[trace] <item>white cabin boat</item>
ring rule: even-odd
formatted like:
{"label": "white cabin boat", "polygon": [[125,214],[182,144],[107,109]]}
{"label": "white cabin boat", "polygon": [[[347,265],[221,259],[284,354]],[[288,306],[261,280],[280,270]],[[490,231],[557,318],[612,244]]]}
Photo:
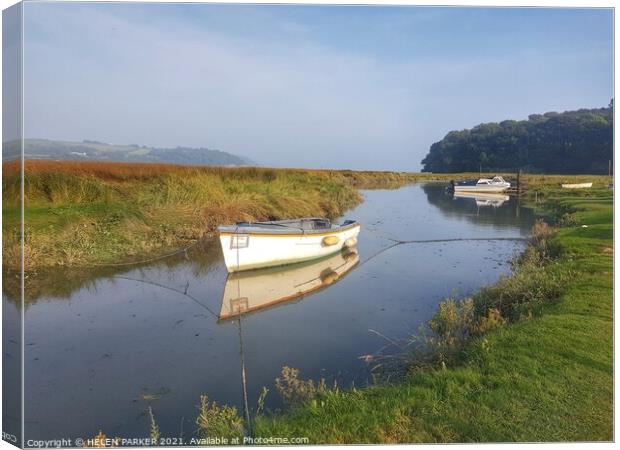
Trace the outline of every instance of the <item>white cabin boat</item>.
{"label": "white cabin boat", "polygon": [[345,249],[327,257],[312,261],[281,267],[277,267],[229,274],[225,285],[219,319],[224,320],[294,300],[322,289],[340,280],[358,264],[359,256],[355,249]]}
{"label": "white cabin boat", "polygon": [[455,192],[475,192],[498,193],[504,192],[510,188],[511,184],[507,182],[500,176],[496,176],[491,179],[485,178],[481,178],[476,181],[453,182],[452,186]]}
{"label": "white cabin boat", "polygon": [[566,184],[562,184],[562,188],[574,189],[585,188],[591,188],[593,184],[592,182],[588,182],[586,183],[582,183]]}
{"label": "white cabin boat", "polygon": [[357,243],[357,237],[360,231],[360,224],[355,221],[346,221],[341,225],[332,224],[328,219],[320,218],[304,218],[300,219],[264,222],[242,222],[232,225],[218,227],[220,241],[224,257],[225,264],[229,272],[234,272],[246,270],[277,266],[311,260],[332,254],[346,247],[354,247]]}

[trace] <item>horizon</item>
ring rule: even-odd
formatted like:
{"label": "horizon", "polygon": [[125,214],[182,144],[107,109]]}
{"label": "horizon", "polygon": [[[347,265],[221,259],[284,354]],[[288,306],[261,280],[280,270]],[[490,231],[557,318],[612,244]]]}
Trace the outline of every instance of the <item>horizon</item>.
{"label": "horizon", "polygon": [[25,42],[24,59],[25,138],[81,142],[86,140],[161,148],[204,147],[248,158],[265,167],[312,168],[418,172],[431,144],[442,139],[449,131],[472,128],[480,123],[527,119],[527,115],[606,107],[613,96],[613,10],[608,8],[496,8],[464,7],[174,4],[64,4],[30,3],[24,5]]}

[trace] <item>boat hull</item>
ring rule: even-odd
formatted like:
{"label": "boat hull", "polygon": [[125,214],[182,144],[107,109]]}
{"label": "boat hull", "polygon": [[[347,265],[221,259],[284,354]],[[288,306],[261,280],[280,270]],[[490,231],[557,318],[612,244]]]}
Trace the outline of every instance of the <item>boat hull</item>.
{"label": "boat hull", "polygon": [[323,232],[313,233],[267,233],[221,232],[219,237],[227,269],[230,273],[241,271],[278,266],[317,259],[338,252],[344,248],[356,246],[360,225],[356,224],[349,226],[345,226]]}

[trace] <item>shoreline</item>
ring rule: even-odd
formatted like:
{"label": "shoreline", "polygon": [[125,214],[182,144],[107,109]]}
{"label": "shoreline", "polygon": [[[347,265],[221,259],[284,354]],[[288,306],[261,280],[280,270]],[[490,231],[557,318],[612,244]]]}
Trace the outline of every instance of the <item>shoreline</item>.
{"label": "shoreline", "polygon": [[[566,193],[559,190],[545,190],[545,200],[531,205],[563,225],[547,243],[557,252],[556,258],[545,263],[540,272],[564,273],[564,278],[560,278],[537,298],[533,297],[530,311],[511,320],[503,315],[481,314],[487,328],[450,348],[440,347],[441,351],[450,350],[449,358],[409,366],[409,372],[399,381],[379,384],[351,391],[325,390],[281,413],[260,414],[254,420],[254,434],[258,436],[308,436],[311,444],[406,443],[537,441],[612,441],[613,435],[613,192],[601,189],[585,193]],[[436,313],[434,330],[455,339],[462,325],[465,307],[449,300]],[[485,295],[491,300],[511,289],[509,283],[520,276],[518,267],[508,278],[493,285],[483,288],[472,297]],[[513,295],[528,294],[518,284]],[[534,287],[541,284],[541,280],[534,280]],[[521,258],[527,258],[528,249]]]}

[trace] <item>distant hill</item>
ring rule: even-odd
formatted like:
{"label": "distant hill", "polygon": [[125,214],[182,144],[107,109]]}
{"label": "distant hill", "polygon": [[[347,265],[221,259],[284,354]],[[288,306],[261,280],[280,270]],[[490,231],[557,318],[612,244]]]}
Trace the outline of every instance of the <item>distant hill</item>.
{"label": "distant hill", "polygon": [[480,170],[485,171],[511,171],[522,169],[532,172],[567,174],[585,173],[594,174],[607,174],[609,161],[613,159],[613,100],[607,108],[585,109],[560,113],[554,112],[530,115],[528,119],[520,121],[508,120],[498,123],[485,123],[470,129],[449,132],[442,140],[433,144],[427,156],[422,160],[423,172],[471,172]]}
{"label": "distant hill", "polygon": [[[230,166],[253,165],[251,160],[222,151],[205,148],[178,147],[174,148],[158,148],[135,145],[118,145],[86,140],[81,142],[60,141],[41,139],[25,139],[24,146],[24,155],[28,159],[66,160],[140,162],[148,162],[167,163],[185,165],[207,165]],[[3,160],[9,160],[18,158],[20,153],[19,141],[14,141],[3,144]]]}

